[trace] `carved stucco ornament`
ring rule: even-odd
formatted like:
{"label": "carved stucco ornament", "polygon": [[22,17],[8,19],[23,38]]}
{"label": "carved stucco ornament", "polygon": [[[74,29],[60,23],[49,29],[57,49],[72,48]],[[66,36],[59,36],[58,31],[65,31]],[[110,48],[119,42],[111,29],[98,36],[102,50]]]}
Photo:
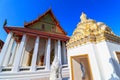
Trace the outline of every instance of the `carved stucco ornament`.
{"label": "carved stucco ornament", "polygon": [[76,47],[76,46],[85,44],[89,42],[96,43],[100,42],[104,40],[108,40],[116,43],[120,43],[120,37],[115,35],[108,26],[101,22],[96,22],[96,21],[91,19],[87,19],[87,17],[85,13],[82,13],[81,17],[80,15],[81,23],[80,21],[77,25],[77,27],[74,31],[70,39],[67,44],[67,48],[69,49],[70,48]]}

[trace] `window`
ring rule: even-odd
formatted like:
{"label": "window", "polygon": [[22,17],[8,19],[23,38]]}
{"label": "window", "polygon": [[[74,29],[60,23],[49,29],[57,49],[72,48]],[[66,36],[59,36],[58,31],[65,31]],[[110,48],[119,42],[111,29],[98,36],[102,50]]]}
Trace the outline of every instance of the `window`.
{"label": "window", "polygon": [[120,64],[120,52],[116,52],[117,59]]}
{"label": "window", "polygon": [[42,24],[42,30],[45,30],[45,26],[46,25]]}
{"label": "window", "polygon": [[55,27],[52,27],[52,32],[55,32]]}
{"label": "window", "polygon": [[71,57],[71,61],[72,65],[71,66],[72,68],[71,69],[73,72],[71,74],[72,79],[77,80],[93,80],[92,72],[91,67],[89,61],[89,56],[87,55],[82,55],[78,56],[73,56]]}

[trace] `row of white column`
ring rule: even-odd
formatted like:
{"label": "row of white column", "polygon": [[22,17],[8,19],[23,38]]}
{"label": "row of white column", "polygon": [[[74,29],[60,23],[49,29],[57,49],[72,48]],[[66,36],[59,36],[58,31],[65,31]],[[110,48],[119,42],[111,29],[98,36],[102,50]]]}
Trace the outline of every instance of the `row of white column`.
{"label": "row of white column", "polygon": [[[8,35],[3,47],[1,51],[0,60],[0,72],[2,70],[2,66],[3,66],[7,63],[3,63],[4,61],[4,60],[7,60],[5,59],[4,59],[6,55],[7,56],[9,56],[5,53],[9,52],[6,50],[9,49],[9,45],[11,42],[11,41],[13,34],[11,31]],[[5,61],[6,62],[8,61]]]}
{"label": "row of white column", "polygon": [[[8,61],[10,63],[12,63],[13,61],[13,65],[12,70],[14,72],[18,72],[20,67],[20,63],[23,52],[26,42],[26,34],[24,34],[20,43],[21,44],[17,44],[14,46],[13,53],[14,55],[11,56],[12,61],[11,59],[10,62],[9,61],[10,56],[12,47],[14,41],[13,34],[11,31],[8,35],[2,50],[1,49],[0,64],[0,69],[1,71],[3,66],[7,66],[8,65]],[[37,36],[35,43],[33,54],[31,64],[30,71],[36,71],[36,67],[37,55],[39,46],[40,38],[41,37]],[[61,65],[62,65],[61,54],[62,54],[61,51],[61,47],[62,47],[64,58],[65,62],[67,58],[66,53],[65,44],[63,41],[62,46],[61,46],[61,42],[62,41],[58,40],[55,45],[55,54],[59,55],[58,56],[58,60],[59,59]],[[46,46],[45,57],[45,70],[50,70],[50,58],[51,44],[51,40],[52,39],[48,38]],[[14,61],[12,60],[14,59]],[[15,57],[15,60],[14,58]]]}

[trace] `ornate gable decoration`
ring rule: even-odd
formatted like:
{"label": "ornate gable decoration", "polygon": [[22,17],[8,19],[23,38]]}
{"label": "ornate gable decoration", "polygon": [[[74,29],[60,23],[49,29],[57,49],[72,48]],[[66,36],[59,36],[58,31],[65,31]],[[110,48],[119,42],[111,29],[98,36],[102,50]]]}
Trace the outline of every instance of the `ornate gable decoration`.
{"label": "ornate gable decoration", "polygon": [[80,15],[81,23],[80,21],[77,25],[77,27],[74,31],[70,39],[67,44],[67,48],[71,48],[76,46],[85,44],[89,42],[96,43],[104,40],[108,40],[113,42],[120,43],[120,37],[116,36],[111,30],[108,26],[101,22],[96,22],[96,21],[91,19],[87,19],[87,18],[86,14],[82,13],[81,17]]}
{"label": "ornate gable decoration", "polygon": [[28,23],[26,23],[23,25],[27,28],[35,29],[38,30],[48,32],[62,34],[66,35],[66,33],[60,25],[58,21],[56,19],[51,10],[50,8],[49,10],[42,15],[36,19]]}

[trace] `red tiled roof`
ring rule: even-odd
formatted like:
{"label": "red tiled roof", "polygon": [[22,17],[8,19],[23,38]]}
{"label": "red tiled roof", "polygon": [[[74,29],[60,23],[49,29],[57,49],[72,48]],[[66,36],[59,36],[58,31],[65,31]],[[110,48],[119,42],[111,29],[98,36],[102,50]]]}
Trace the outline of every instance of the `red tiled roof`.
{"label": "red tiled roof", "polygon": [[66,33],[60,25],[56,18],[55,17],[51,9],[49,9],[49,10],[44,13],[44,14],[40,16],[36,19],[28,23],[25,23],[24,26],[27,27],[37,22],[41,19],[47,14],[50,14],[54,21],[56,25],[60,28],[62,32],[66,35]]}

